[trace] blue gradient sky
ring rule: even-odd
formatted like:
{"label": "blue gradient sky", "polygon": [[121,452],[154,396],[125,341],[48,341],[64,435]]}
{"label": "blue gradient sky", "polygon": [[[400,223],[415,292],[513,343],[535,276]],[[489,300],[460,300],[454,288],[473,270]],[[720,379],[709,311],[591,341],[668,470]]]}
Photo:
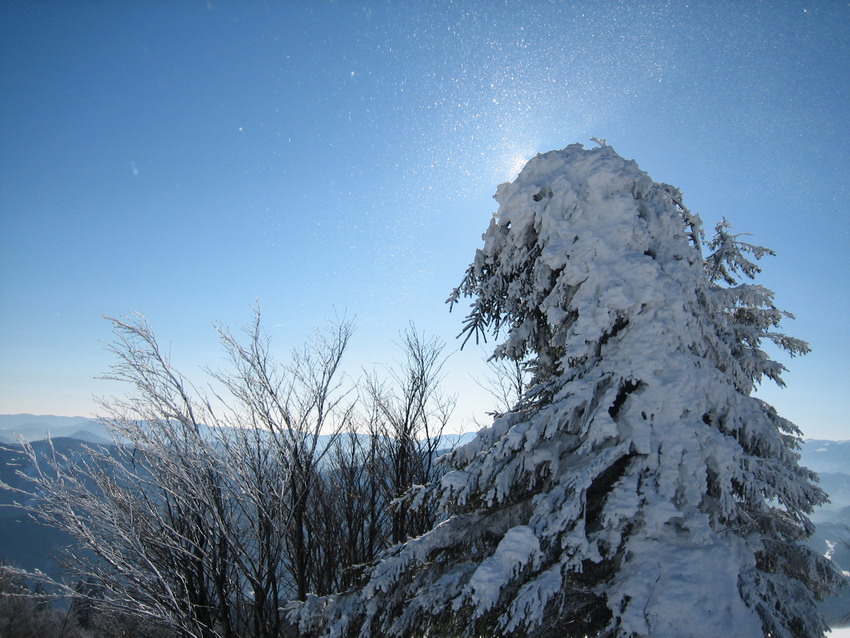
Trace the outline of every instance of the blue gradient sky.
{"label": "blue gradient sky", "polygon": [[[119,390],[94,378],[108,370],[110,327],[100,316],[144,312],[184,373],[202,381],[201,367],[224,363],[211,323],[245,324],[256,298],[281,354],[338,312],[355,318],[357,328],[348,363],[350,372],[395,357],[393,342],[409,320],[455,349],[464,309],[450,314],[443,301],[461,277],[496,206],[490,196],[535,153],[600,136],[654,177],[683,189],[686,204],[711,226],[723,216],[779,255],[767,261],[761,283],[777,291],[778,303],[798,315],[785,329],[811,342],[813,354],[787,362],[789,388],[762,394],[810,437],[850,438],[847,317],[849,313],[850,5],[846,2],[549,3],[417,2],[6,2],[0,9],[0,411],[88,415],[95,411],[91,397]],[[491,406],[469,375],[480,373],[481,350],[469,348],[449,359],[447,384],[460,394],[456,426]]]}

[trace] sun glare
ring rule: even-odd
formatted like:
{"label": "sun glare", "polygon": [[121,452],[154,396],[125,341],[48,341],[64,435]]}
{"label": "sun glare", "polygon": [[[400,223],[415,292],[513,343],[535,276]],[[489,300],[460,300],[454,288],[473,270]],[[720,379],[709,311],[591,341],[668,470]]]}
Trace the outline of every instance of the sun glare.
{"label": "sun glare", "polygon": [[506,149],[497,163],[495,169],[496,177],[500,180],[512,181],[517,177],[519,173],[528,161],[536,152],[533,146],[529,145],[519,148]]}

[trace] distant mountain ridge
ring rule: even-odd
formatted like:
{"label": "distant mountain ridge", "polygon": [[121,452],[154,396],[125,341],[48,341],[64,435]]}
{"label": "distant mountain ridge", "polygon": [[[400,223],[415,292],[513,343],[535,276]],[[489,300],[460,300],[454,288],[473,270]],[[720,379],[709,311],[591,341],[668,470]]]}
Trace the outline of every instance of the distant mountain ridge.
{"label": "distant mountain ridge", "polygon": [[0,414],[0,429],[8,429],[30,424],[46,424],[52,427],[68,425],[72,423],[94,420],[87,417],[79,416],[38,415],[25,413],[19,414]]}
{"label": "distant mountain ridge", "polygon": [[801,452],[805,465],[817,472],[834,472],[850,474],[850,440],[838,441],[815,439],[806,439],[803,444]]}
{"label": "distant mountain ridge", "polygon": [[49,437],[68,437],[98,443],[105,443],[111,440],[110,434],[105,426],[97,420],[86,417],[72,417],[48,415],[18,414],[0,414],[0,443],[16,443],[20,437],[29,442],[45,439]]}
{"label": "distant mountain ridge", "polygon": [[[113,438],[108,428],[98,420],[85,417],[71,417],[47,415],[17,414],[15,415],[0,415],[0,444],[11,444],[18,443],[20,437],[29,442],[51,438],[65,437],[98,444],[110,444]],[[466,443],[474,437],[474,432],[464,434],[446,434],[442,436],[440,449],[446,449]],[[328,436],[323,435],[319,437],[321,447],[323,440],[329,440]],[[202,435],[209,430],[208,426],[202,426]]]}

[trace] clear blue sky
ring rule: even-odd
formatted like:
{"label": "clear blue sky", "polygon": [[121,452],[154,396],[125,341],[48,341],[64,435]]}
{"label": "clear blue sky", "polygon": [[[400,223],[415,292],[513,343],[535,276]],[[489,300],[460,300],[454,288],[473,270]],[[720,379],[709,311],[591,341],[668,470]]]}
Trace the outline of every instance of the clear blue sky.
{"label": "clear blue sky", "polygon": [[[710,229],[722,216],[779,254],[766,262],[761,282],[776,291],[778,303],[798,316],[785,329],[811,342],[813,354],[789,361],[788,388],[763,395],[810,436],[848,439],[850,240],[850,4],[843,2],[430,2],[5,2],[0,9],[0,411],[86,415],[94,413],[92,398],[118,389],[95,378],[111,363],[101,344],[110,340],[110,325],[100,317],[143,311],[183,372],[203,380],[202,366],[224,363],[211,325],[247,323],[256,298],[281,354],[338,312],[356,318],[349,370],[392,359],[397,335],[410,321],[456,348],[464,308],[450,314],[443,302],[473,256],[495,205],[490,196],[533,154],[600,136],[658,180],[674,184]],[[490,406],[469,375],[480,372],[481,351],[472,348],[451,357],[447,384],[460,394],[457,425]]]}

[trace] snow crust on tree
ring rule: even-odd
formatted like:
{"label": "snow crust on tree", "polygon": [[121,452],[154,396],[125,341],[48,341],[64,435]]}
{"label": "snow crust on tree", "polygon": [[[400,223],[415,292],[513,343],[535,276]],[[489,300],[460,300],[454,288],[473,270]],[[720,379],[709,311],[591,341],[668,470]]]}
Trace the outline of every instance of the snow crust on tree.
{"label": "snow crust on tree", "polygon": [[679,190],[657,182],[606,145],[589,150],[575,145],[533,157],[514,182],[497,187],[499,207],[463,280],[450,299],[474,298],[464,329],[466,338],[501,337],[493,356],[525,361],[534,378],[519,404],[445,459],[451,469],[428,493],[443,506],[447,518],[430,532],[388,550],[377,562],[363,568],[359,587],[292,606],[291,613],[303,635],[343,636],[476,635],[607,636],[669,638],[820,636],[827,630],[814,605],[841,580],[830,562],[801,544],[814,530],[806,515],[826,498],[813,473],[798,465],[799,430],[751,392],[763,376],[781,383],[782,367],[760,348],[765,338],[796,355],[808,351],[805,343],[774,331],[783,316],[766,288],[741,281],[758,273],[754,260],[770,251],[740,241],[724,219],[703,255],[701,219],[684,208]]}

